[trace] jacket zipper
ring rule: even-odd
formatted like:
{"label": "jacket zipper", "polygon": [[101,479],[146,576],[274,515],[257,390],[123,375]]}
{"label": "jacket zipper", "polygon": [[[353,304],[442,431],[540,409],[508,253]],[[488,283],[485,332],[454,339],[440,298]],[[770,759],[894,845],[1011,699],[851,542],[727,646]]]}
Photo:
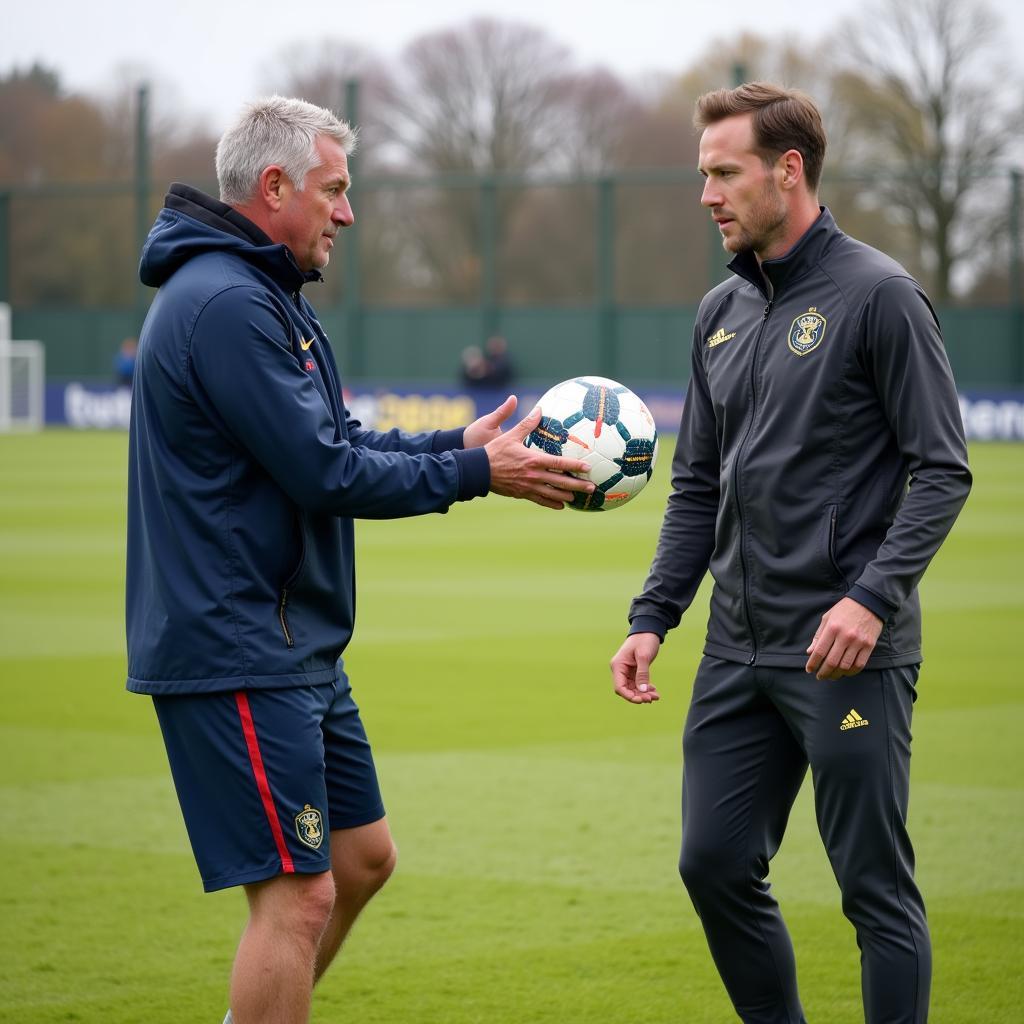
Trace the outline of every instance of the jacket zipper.
{"label": "jacket zipper", "polygon": [[751,433],[756,413],[756,364],[766,324],[772,308],[773,300],[769,299],[764,308],[761,325],[755,342],[751,360],[750,379],[752,398],[751,413],[745,434],[739,445],[733,473],[734,488],[736,493],[737,517],[739,524],[739,551],[743,581],[743,591],[744,609],[751,641],[752,649],[747,665],[755,664],[758,651],[758,647],[751,609],[748,564],[744,553],[745,545],[745,531],[739,475],[743,449]]}
{"label": "jacket zipper", "polygon": [[286,609],[289,593],[288,588],[282,588],[278,610],[281,627],[289,649],[294,647],[294,639],[289,628],[286,616]]}

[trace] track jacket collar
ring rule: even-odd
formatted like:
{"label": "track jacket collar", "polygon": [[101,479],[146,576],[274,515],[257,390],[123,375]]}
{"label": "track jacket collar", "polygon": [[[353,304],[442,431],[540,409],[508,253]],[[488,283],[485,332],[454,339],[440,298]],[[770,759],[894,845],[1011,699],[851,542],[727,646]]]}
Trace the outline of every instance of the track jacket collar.
{"label": "track jacket collar", "polygon": [[821,212],[818,218],[790,250],[782,256],[759,264],[753,252],[748,250],[738,254],[729,262],[728,267],[734,274],[753,284],[767,297],[778,294],[789,282],[797,279],[818,266],[831,239],[840,232],[827,207],[820,207]]}

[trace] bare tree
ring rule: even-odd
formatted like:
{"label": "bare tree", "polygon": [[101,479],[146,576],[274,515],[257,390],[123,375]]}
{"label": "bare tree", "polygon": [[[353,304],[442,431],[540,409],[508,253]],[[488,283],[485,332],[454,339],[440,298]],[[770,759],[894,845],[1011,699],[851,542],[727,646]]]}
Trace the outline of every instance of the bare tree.
{"label": "bare tree", "polygon": [[[524,190],[514,217],[507,222],[501,248],[500,272],[502,301],[514,303],[576,304],[593,301],[598,288],[598,190],[593,183],[557,184],[547,186],[534,185]],[[567,178],[597,179],[622,167],[627,154],[628,131],[644,120],[645,107],[637,92],[606,69],[597,68],[581,72],[569,72],[553,85],[551,102],[560,116],[557,141],[544,159],[552,171]]]}
{"label": "bare tree", "polygon": [[[118,302],[131,295],[131,262],[118,260],[129,255],[130,233],[130,201],[116,195],[95,195],[84,201],[70,189],[23,190],[12,199],[9,237],[1,241],[19,256],[11,262],[11,295],[16,304]],[[36,65],[24,72],[16,71],[0,77],[0,182],[11,185],[48,186],[67,183],[100,182],[112,176],[105,154],[105,121],[101,108],[86,96],[66,94],[55,71]],[[120,287],[118,275],[129,283]]]}
{"label": "bare tree", "polygon": [[642,97],[621,79],[607,69],[596,68],[580,72],[569,72],[553,84],[551,101],[555,108],[557,137],[549,155],[553,168],[572,175],[594,176],[622,166],[627,158],[626,142],[630,128],[643,120],[646,110]]}
{"label": "bare tree", "polygon": [[569,52],[539,29],[526,25],[478,19],[463,27],[424,35],[409,45],[402,58],[403,82],[392,98],[389,120],[394,136],[419,167],[442,172],[495,172],[527,169],[543,163],[558,139],[562,122],[562,108],[556,99],[569,62]]}
{"label": "bare tree", "polygon": [[[566,98],[570,59],[568,51],[541,30],[527,25],[480,19],[452,29],[426,34],[413,41],[403,53],[391,94],[386,98],[382,116],[386,145],[392,164],[418,175],[495,175],[556,169],[566,153]],[[488,192],[485,184],[463,187],[455,180],[434,188],[396,193],[393,208],[401,213],[403,248],[417,250],[421,265],[420,283],[448,301],[473,302],[480,297],[483,275],[482,255],[488,232],[495,239],[508,237],[510,222],[522,208],[528,190],[503,186]]]}
{"label": "bare tree", "polygon": [[1006,231],[1005,200],[993,202],[993,176],[1012,154],[1024,128],[1024,94],[1020,82],[1002,60],[1000,21],[982,0],[905,0],[901,3],[874,7],[843,27],[835,48],[846,55],[847,70],[837,80],[838,93],[845,102],[851,139],[859,141],[858,156],[876,172],[869,190],[891,211],[898,211],[914,239],[922,266],[937,302],[949,301],[958,282],[969,278],[977,253],[986,252]]}
{"label": "bare tree", "polygon": [[378,56],[366,48],[337,39],[327,39],[312,47],[302,42],[286,46],[266,63],[260,77],[266,83],[268,92],[301,98],[334,111],[344,117],[353,118],[353,112],[345,109],[348,84],[354,81],[358,86],[356,119],[360,134],[358,157],[364,174],[368,168],[378,169],[387,159],[387,135],[382,125],[383,108],[393,97],[395,90],[392,72]]}

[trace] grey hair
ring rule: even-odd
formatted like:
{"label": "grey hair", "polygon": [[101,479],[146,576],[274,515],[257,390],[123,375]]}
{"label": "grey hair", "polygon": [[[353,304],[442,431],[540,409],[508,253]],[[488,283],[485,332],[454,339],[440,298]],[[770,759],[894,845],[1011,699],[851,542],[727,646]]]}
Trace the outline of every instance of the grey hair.
{"label": "grey hair", "polygon": [[230,205],[243,205],[251,199],[257,188],[262,170],[273,164],[280,165],[298,190],[302,191],[307,173],[322,162],[316,148],[317,137],[324,136],[333,139],[349,154],[356,148],[357,131],[326,109],[302,100],[275,96],[246,105],[237,121],[221,135],[216,152],[216,169],[221,201]]}

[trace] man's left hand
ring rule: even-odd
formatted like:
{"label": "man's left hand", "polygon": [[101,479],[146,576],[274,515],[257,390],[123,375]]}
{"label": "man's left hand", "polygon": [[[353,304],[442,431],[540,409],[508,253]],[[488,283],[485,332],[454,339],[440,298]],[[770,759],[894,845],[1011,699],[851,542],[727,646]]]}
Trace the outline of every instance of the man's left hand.
{"label": "man's left hand", "polygon": [[511,394],[498,408],[474,421],[464,429],[463,444],[465,450],[482,446],[501,435],[501,425],[513,415],[517,406],[517,398]]}
{"label": "man's left hand", "polygon": [[807,651],[809,657],[804,670],[815,674],[818,680],[833,680],[858,674],[865,666],[877,642],[884,623],[873,612],[850,598],[843,598],[822,616],[821,622]]}

